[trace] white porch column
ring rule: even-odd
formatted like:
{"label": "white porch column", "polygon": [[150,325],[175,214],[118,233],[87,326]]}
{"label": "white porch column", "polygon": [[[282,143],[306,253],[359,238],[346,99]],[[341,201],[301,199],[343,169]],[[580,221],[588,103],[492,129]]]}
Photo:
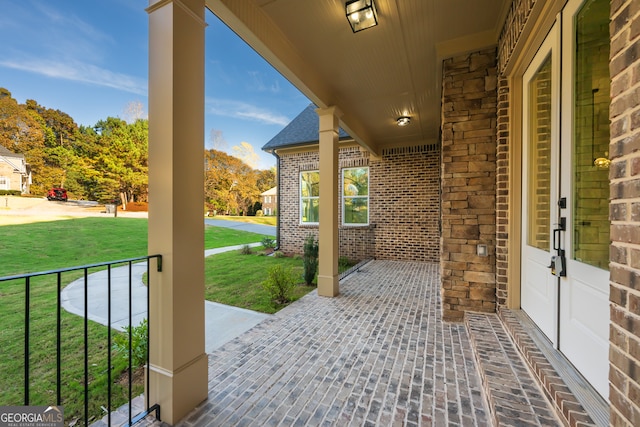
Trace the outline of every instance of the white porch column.
{"label": "white porch column", "polygon": [[162,420],[174,425],[207,397],[207,375],[208,371],[204,331],[204,221],[203,217],[204,135],[204,60],[205,0],[150,0],[149,17],[149,196],[148,249],[150,254],[161,254],[163,258],[163,272],[157,273],[152,269],[150,281],[150,389],[147,393],[150,403],[160,403]]}
{"label": "white porch column", "polygon": [[342,114],[336,107],[329,107],[316,109],[319,119],[319,168],[320,178],[319,229],[319,259],[318,282],[318,295],[323,296],[333,297],[339,295],[338,269],[339,240],[338,227],[339,222],[338,213],[339,194],[338,189],[338,153],[339,119]]}

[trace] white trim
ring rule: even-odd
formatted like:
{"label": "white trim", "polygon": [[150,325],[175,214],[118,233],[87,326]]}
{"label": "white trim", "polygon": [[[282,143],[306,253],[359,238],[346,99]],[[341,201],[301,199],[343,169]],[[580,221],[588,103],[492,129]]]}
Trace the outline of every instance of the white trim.
{"label": "white trim", "polygon": [[[343,226],[350,227],[357,227],[368,226],[370,218],[369,216],[370,200],[370,191],[369,187],[370,183],[370,170],[369,166],[360,166],[356,167],[343,168],[341,172],[341,211],[342,215],[341,222]],[[356,170],[359,169],[367,169],[367,196],[361,196],[359,195],[355,196],[345,196],[344,191],[344,172],[348,170]],[[345,223],[345,198],[350,199],[366,199],[367,211],[367,218],[366,223]]]}
{"label": "white trim", "polygon": [[[302,178],[302,174],[309,173],[317,173],[319,178],[319,170],[306,170],[299,173],[299,191],[298,195],[299,207],[299,217],[298,217],[300,225],[319,225],[319,222],[307,222],[303,221],[303,200],[318,200],[318,206],[320,197],[319,196],[302,196],[302,185],[303,181]],[[319,211],[318,213],[318,219],[319,217]]]}

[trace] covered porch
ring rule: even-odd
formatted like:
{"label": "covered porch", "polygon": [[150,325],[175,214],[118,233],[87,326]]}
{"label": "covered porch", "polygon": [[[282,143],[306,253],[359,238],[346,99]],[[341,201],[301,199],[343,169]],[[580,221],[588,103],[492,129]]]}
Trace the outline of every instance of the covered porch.
{"label": "covered porch", "polygon": [[[491,0],[438,2],[377,0],[379,26],[354,34],[346,21],[344,1],[252,0],[150,0],[149,157],[149,252],[163,255],[164,267],[150,315],[151,334],[150,399],[160,402],[166,422],[191,424],[232,422],[263,423],[265,413],[285,423],[339,423],[341,417],[371,423],[386,421],[483,424],[483,420],[456,419],[459,413],[485,414],[471,392],[479,389],[473,359],[498,366],[478,369],[487,387],[506,388],[500,380],[515,369],[516,383],[527,376],[512,365],[520,360],[518,351],[501,347],[505,324],[525,355],[531,353],[536,376],[555,406],[571,424],[584,419],[565,382],[577,373],[556,373],[526,336],[519,340],[518,312],[521,307],[545,334],[559,359],[573,363],[588,379],[587,387],[602,407],[610,407],[612,424],[637,425],[638,363],[638,177],[637,74],[637,22],[640,18],[636,2]],[[304,309],[316,315],[288,325],[285,318],[268,325],[264,340],[256,337],[232,352],[210,358],[204,351],[202,300],[202,159],[204,100],[204,38],[206,8],[214,13],[318,106],[319,237],[320,245],[318,296]],[[377,262],[340,284],[337,270],[341,200],[338,128],[350,134],[372,164],[395,150],[433,144],[440,147],[439,237],[432,242],[416,239],[415,245],[439,247],[440,264]],[[581,175],[582,167],[599,176],[592,203],[598,207],[580,218],[572,213],[585,187],[565,185]],[[527,409],[543,398],[505,395],[504,391],[487,395],[489,402],[516,402],[528,415],[510,408],[502,413],[529,420],[546,411]],[[569,72],[577,33],[598,42],[579,44],[586,68],[597,59],[598,68]],[[579,231],[587,231],[597,245],[597,264],[577,252]],[[466,354],[465,326],[447,321],[465,321],[478,350],[475,357]],[[577,82],[584,82],[589,101],[575,107]],[[377,273],[361,287],[350,288],[367,270]],[[582,328],[592,340],[571,339],[573,327]],[[540,201],[532,197],[539,182],[545,183]],[[397,300],[409,282],[418,288]],[[529,173],[527,168],[551,175],[547,180]],[[384,241],[396,239],[393,231],[375,238]],[[465,360],[465,374],[457,377],[459,360]],[[356,311],[351,311],[350,301],[366,302]],[[263,360],[278,354],[283,359],[274,364]],[[553,159],[553,165],[536,164],[537,159]],[[573,130],[580,128],[592,136],[585,138]],[[565,270],[565,253],[573,265]],[[536,387],[521,385],[524,394]],[[474,340],[477,331],[487,339]]]}
{"label": "covered porch", "polygon": [[404,425],[408,426],[449,425],[482,426],[495,424],[553,426],[561,424],[511,343],[495,314],[472,314],[474,327],[442,321],[439,268],[438,264],[388,261],[372,261],[340,282],[341,295],[335,298],[323,298],[313,292],[231,342],[209,355],[208,399],[176,424],[182,426],[223,425],[267,426],[274,425]]}

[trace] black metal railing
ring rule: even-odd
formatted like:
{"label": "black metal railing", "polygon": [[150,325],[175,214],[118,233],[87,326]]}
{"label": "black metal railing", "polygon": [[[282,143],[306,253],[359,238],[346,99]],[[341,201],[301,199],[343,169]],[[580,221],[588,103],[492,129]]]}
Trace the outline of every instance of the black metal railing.
{"label": "black metal railing", "polygon": [[[56,402],[58,406],[63,405],[62,398],[62,328],[61,324],[63,303],[62,302],[63,273],[82,271],[84,282],[83,361],[84,379],[83,383],[84,393],[84,415],[85,425],[89,424],[89,317],[89,270],[107,270],[107,403],[106,409],[107,425],[111,425],[112,403],[112,354],[111,350],[113,345],[112,326],[112,270],[114,266],[128,266],[128,316],[129,322],[128,332],[128,425],[136,424],[154,411],[156,420],[160,420],[160,406],[156,403],[151,405],[149,399],[145,399],[145,410],[138,414],[132,414],[133,369],[132,365],[133,353],[132,332],[133,328],[132,321],[133,317],[132,306],[132,273],[134,263],[146,262],[147,277],[150,279],[151,260],[156,259],[157,271],[162,272],[162,255],[156,255],[145,256],[92,264],[81,266],[4,277],[0,277],[0,282],[17,281],[23,280],[25,293],[24,306],[24,406],[31,405],[30,386],[31,380],[30,376],[31,372],[30,356],[31,348],[31,287],[33,278],[45,276],[55,276],[57,285],[56,322],[56,376]],[[152,326],[147,323],[147,331],[146,364],[149,364],[150,331]],[[151,285],[150,280],[147,287],[147,304],[146,311],[148,319]],[[146,375],[146,391],[150,390],[149,375]]]}

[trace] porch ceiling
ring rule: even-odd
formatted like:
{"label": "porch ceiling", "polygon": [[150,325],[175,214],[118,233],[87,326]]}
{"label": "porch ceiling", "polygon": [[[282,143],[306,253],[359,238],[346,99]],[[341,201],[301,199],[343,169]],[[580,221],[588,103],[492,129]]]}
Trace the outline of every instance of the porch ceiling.
{"label": "porch ceiling", "polygon": [[[319,107],[336,105],[343,113],[341,126],[362,145],[378,154],[380,148],[416,141],[433,142],[438,140],[440,117],[441,61],[445,58],[495,45],[510,1],[506,0],[375,0],[379,18],[379,26],[353,34],[345,16],[345,0],[206,0],[207,7],[232,29]],[[413,118],[409,126],[397,127],[395,119],[405,114]]]}

